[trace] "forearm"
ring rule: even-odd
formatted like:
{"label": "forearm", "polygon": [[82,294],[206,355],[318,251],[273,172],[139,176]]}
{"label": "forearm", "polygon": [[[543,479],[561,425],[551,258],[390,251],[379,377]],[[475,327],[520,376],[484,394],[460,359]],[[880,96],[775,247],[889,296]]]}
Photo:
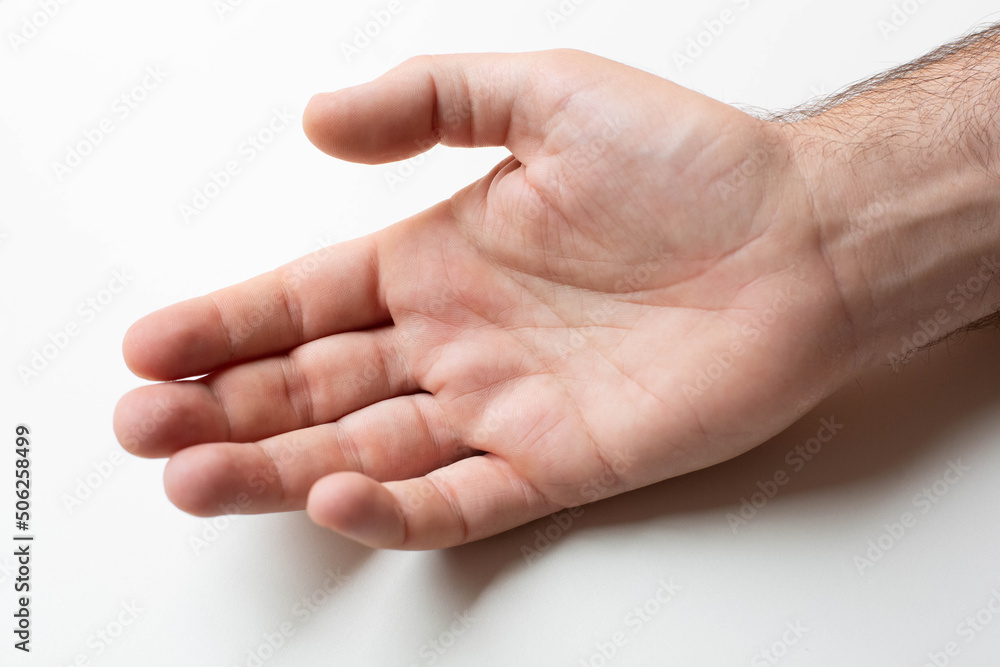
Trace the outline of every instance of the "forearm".
{"label": "forearm", "polygon": [[1000,218],[1000,28],[994,27],[848,90],[823,107],[808,110],[788,126],[818,224],[821,240],[855,330],[863,363],[902,363],[917,349],[997,311],[1000,292]]}

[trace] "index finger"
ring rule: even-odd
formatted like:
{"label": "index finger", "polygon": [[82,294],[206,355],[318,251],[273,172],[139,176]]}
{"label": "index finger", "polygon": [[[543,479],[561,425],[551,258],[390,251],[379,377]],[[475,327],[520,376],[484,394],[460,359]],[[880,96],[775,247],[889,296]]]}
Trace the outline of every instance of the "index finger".
{"label": "index finger", "polygon": [[378,275],[378,245],[373,235],[321,249],[277,269],[234,286],[176,304],[150,314],[133,324],[124,336],[123,349],[126,364],[138,376],[153,380],[172,380],[204,374],[226,365],[284,351],[314,339],[341,332],[369,328],[387,322],[390,317],[380,290]]}

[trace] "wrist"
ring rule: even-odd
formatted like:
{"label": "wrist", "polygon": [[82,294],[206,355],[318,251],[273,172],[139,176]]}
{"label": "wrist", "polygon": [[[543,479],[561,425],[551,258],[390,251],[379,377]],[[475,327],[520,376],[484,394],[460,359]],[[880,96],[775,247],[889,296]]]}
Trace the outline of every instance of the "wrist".
{"label": "wrist", "polygon": [[996,164],[986,153],[997,149],[991,146],[970,147],[971,138],[952,133],[932,120],[914,118],[851,118],[851,110],[834,111],[790,125],[799,170],[812,198],[814,223],[856,334],[863,363],[902,365],[917,350],[995,311],[1000,294],[1000,216],[1000,185],[990,166]]}

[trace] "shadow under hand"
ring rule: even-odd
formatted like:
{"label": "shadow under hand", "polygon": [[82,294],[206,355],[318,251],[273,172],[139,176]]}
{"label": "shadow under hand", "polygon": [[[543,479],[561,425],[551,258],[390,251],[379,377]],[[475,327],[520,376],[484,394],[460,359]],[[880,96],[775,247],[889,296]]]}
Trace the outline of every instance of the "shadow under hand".
{"label": "shadow under hand", "polygon": [[[995,382],[995,370],[1000,364],[1000,348],[995,331],[981,331],[922,352],[895,373],[888,364],[871,370],[818,405],[783,432],[736,459],[576,509],[570,530],[593,531],[624,524],[649,523],[666,516],[694,515],[705,512],[738,511],[741,499],[759,490],[757,481],[772,480],[776,472],[784,469],[791,479],[779,490],[783,498],[816,493],[892,477],[931,453],[948,447],[953,434],[977,415],[1000,406],[1000,383]],[[443,552],[449,587],[461,590],[470,603],[503,569],[530,564],[532,550],[546,530],[552,532],[553,517],[546,517],[499,535]],[[805,447],[821,428],[824,419],[843,425],[814,455]]]}
{"label": "shadow under hand", "polygon": [[[948,447],[954,434],[981,413],[1000,408],[1000,383],[996,383],[996,369],[1000,364],[1000,348],[995,331],[979,331],[919,353],[896,373],[888,364],[874,368],[815,407],[787,429],[751,451],[726,462],[588,506],[588,526],[638,522],[665,515],[714,511],[728,507],[737,512],[742,498],[760,490],[756,483],[774,479],[775,472],[784,470],[790,479],[779,491],[784,498],[896,477],[925,457]],[[817,437],[824,419],[842,426],[831,439],[827,430],[821,434],[830,441],[818,444]]]}
{"label": "shadow under hand", "polygon": [[[253,558],[229,559],[226,565],[228,575],[235,581],[240,582],[240,597],[256,606],[289,611],[298,603],[309,599],[317,610],[343,586],[375,551],[326,529],[318,529],[303,511],[298,512],[248,517],[252,520],[243,523],[244,528],[238,536],[234,535],[233,554],[247,549],[254,554]],[[260,535],[267,535],[267,539],[262,542]],[[267,571],[267,576],[261,576],[261,570]]]}

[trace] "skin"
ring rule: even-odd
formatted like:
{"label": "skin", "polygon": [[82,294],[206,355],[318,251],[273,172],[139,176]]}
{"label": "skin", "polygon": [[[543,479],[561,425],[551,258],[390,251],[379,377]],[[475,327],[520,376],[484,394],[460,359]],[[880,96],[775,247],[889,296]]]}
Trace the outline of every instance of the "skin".
{"label": "skin", "polygon": [[[721,462],[760,444],[884,355],[929,307],[899,294],[902,274],[886,275],[884,294],[871,286],[879,261],[865,243],[905,221],[880,219],[869,236],[850,222],[874,197],[867,174],[852,164],[842,128],[831,122],[774,123],[756,118],[649,74],[582,52],[558,51],[528,54],[442,56],[413,58],[370,84],[314,97],[303,116],[305,133],[318,148],[339,159],[376,164],[408,158],[438,142],[453,146],[505,146],[513,155],[447,201],[371,235],[320,251],[247,282],[154,312],[131,327],[124,340],[125,361],[136,375],[165,383],[140,387],[120,399],[114,425],[123,446],[140,457],[169,457],[164,482],[169,500],[188,513],[210,517],[238,504],[247,514],[305,509],[315,522],[372,547],[419,549],[448,547],[492,535],[551,513]],[[969,267],[952,261],[934,278],[942,287]],[[970,242],[962,261],[978,256]]]}

